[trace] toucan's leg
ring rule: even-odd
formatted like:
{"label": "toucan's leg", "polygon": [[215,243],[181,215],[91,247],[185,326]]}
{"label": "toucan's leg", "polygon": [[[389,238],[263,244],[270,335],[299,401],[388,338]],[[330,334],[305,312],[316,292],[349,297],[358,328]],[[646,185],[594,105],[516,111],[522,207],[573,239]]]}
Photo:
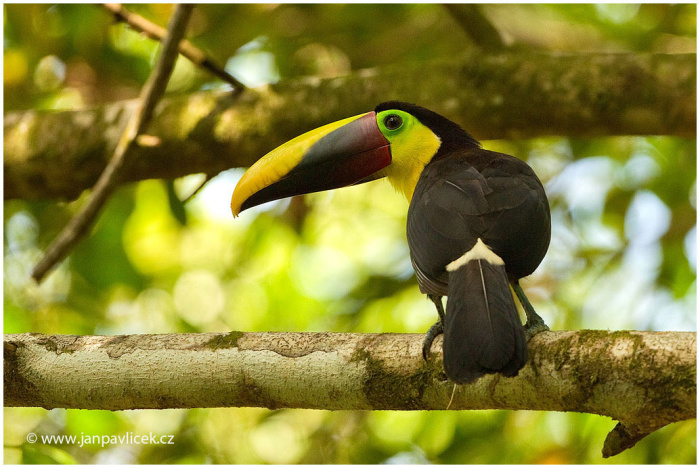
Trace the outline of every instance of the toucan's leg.
{"label": "toucan's leg", "polygon": [[445,315],[442,302],[442,296],[430,294],[427,294],[428,297],[435,305],[440,319],[427,331],[423,344],[423,356],[424,360],[427,360],[433,342],[436,337],[443,333]]}
{"label": "toucan's leg", "polygon": [[524,309],[526,316],[526,323],[524,326],[526,338],[528,341],[537,334],[544,331],[548,331],[549,327],[545,323],[543,319],[538,315],[532,306],[519,283],[516,281],[513,286],[513,288],[518,298]]}

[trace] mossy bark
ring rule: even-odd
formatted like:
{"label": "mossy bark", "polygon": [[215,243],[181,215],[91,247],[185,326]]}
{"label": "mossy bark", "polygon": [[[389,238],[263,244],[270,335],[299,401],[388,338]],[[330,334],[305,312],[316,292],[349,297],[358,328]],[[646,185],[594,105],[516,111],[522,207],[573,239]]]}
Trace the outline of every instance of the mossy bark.
{"label": "mossy bark", "polygon": [[238,407],[297,408],[340,410],[438,410],[453,409],[498,409],[583,412],[608,416],[620,422],[607,439],[604,453],[611,456],[633,445],[642,437],[668,424],[696,417],[696,334],[686,332],[582,331],[542,332],[530,341],[528,362],[515,379],[491,374],[470,385],[455,387],[442,373],[441,346],[437,345],[427,363],[421,356],[423,335],[408,334],[266,333],[230,333],[106,336],[49,336],[37,334],[5,335],[4,396],[6,406],[25,406],[119,410],[150,408]]}
{"label": "mossy bark", "polygon": [[[325,80],[313,78],[285,81],[270,87],[249,90],[239,95],[217,91],[201,92],[164,99],[159,105],[148,133],[157,137],[159,144],[142,146],[134,153],[123,175],[124,182],[155,178],[170,179],[194,173],[216,174],[228,168],[247,166],[273,148],[306,131],[332,121],[372,110],[378,103],[395,98],[423,105],[453,119],[479,139],[512,139],[554,135],[585,137],[620,135],[670,135],[694,137],[696,128],[696,55],[626,54],[555,55],[505,52],[491,55],[471,54],[454,59],[359,71],[347,76]],[[4,198],[42,199],[49,198],[72,199],[94,184],[114,149],[135,103],[120,102],[93,109],[64,112],[32,111],[7,113],[4,120]]]}

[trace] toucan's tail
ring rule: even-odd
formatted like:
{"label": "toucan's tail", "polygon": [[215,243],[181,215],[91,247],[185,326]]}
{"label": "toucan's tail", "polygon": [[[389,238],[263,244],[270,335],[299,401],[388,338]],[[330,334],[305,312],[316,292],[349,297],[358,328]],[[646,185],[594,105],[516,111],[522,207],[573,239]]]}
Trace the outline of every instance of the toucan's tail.
{"label": "toucan's tail", "polygon": [[461,384],[472,382],[485,374],[498,372],[508,377],[516,376],[526,362],[527,350],[525,335],[510,289],[503,261],[479,239],[473,249],[447,267],[449,272],[448,297],[444,331],[443,351],[445,372],[450,379]]}

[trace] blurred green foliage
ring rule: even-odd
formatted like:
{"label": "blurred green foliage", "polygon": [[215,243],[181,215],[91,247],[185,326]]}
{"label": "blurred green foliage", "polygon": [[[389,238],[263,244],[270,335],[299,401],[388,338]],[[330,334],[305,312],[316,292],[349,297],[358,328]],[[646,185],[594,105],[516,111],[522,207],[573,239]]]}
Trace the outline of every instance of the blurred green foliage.
{"label": "blurred green foliage", "polygon": [[[248,211],[234,222],[228,209],[230,193],[243,170],[231,170],[216,177],[187,206],[177,202],[197,183],[197,174],[173,182],[149,181],[122,187],[108,203],[91,235],[39,287],[29,280],[29,272],[45,248],[87,196],[69,203],[8,201],[4,204],[4,333],[114,334],[231,331],[424,332],[436,320],[432,305],[417,292],[404,235],[407,203],[383,181],[281,202]],[[599,463],[603,437],[615,424],[606,418],[583,414],[489,411],[453,412],[338,412],[241,408],[119,412],[6,408],[4,422],[4,460],[13,463]],[[696,330],[696,141],[670,137],[614,137],[580,141],[563,136],[524,141],[487,141],[486,148],[510,153],[529,162],[545,183],[554,215],[552,246],[543,264],[525,284],[536,307],[553,329]],[[441,5],[211,5],[197,5],[190,29],[189,38],[248,84],[263,84],[302,75],[335,76],[362,68],[452,56],[473,45]],[[71,109],[135,97],[150,71],[158,45],[114,21],[99,5],[4,5],[4,109]],[[483,5],[483,12],[518,48],[547,51],[588,52],[696,52],[696,6],[651,4],[554,5]],[[607,463],[696,463],[696,423],[691,420],[664,428]],[[27,433],[72,435],[173,434],[175,445],[50,445],[26,443]],[[168,89],[172,94],[223,86],[208,74],[180,58]],[[127,6],[160,25],[168,23],[170,4]]]}

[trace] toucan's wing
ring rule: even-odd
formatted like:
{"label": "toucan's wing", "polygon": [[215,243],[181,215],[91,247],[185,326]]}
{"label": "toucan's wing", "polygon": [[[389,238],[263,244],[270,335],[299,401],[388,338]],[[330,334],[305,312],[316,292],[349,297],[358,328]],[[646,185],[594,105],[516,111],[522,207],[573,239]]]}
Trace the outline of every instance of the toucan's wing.
{"label": "toucan's wing", "polygon": [[441,158],[427,165],[420,177],[412,198],[408,214],[407,234],[412,260],[422,291],[445,295],[447,282],[446,265],[458,258],[471,249],[479,238],[505,261],[510,277],[512,272],[530,274],[540,262],[549,243],[549,212],[544,191],[533,171],[523,162],[513,157],[480,149],[471,149]]}
{"label": "toucan's wing", "polygon": [[407,236],[411,254],[411,258],[422,292],[447,295],[447,275],[446,266],[471,248],[486,228],[483,216],[490,211],[486,197],[491,191],[485,179],[476,168],[461,158],[448,157],[430,163],[423,171],[418,182],[409,207],[407,223]]}
{"label": "toucan's wing", "polygon": [[551,222],[549,205],[543,186],[530,166],[514,157],[497,153],[485,152],[495,156],[494,160],[481,171],[493,191],[487,198],[492,213],[498,213],[498,217],[492,220],[489,229],[483,233],[483,239],[505,262],[510,279],[518,279],[531,274],[541,262],[549,246],[551,234]]}

